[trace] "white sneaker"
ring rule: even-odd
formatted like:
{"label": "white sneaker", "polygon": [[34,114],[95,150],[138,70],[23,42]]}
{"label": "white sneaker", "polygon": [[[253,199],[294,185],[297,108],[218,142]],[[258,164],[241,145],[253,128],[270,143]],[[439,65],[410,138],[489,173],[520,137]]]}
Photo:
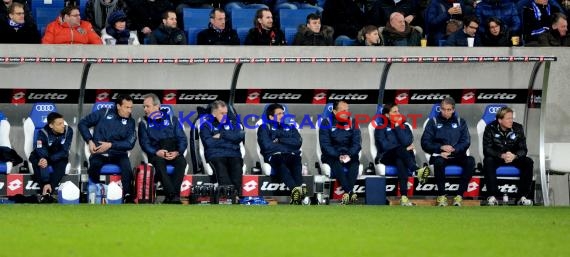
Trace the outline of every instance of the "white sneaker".
{"label": "white sneaker", "polygon": [[523,196],[523,198],[522,196],[518,202],[518,205],[528,206],[532,206],[533,205],[533,201]]}
{"label": "white sneaker", "polygon": [[499,203],[497,199],[493,196],[491,196],[487,198],[487,205],[490,206],[495,206],[499,205]]}

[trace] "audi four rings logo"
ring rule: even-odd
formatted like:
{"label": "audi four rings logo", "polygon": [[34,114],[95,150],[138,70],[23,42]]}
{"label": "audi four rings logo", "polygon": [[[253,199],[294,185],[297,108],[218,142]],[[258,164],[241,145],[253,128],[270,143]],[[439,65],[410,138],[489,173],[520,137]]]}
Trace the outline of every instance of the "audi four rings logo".
{"label": "audi four rings logo", "polygon": [[35,108],[36,111],[45,112],[53,112],[55,108],[53,105],[36,105]]}
{"label": "audi four rings logo", "polygon": [[109,109],[113,108],[113,104],[109,103],[107,104],[100,104],[97,106],[97,110],[99,110],[103,108],[107,108]]}
{"label": "audi four rings logo", "polygon": [[491,113],[495,114],[503,107],[501,106],[492,106],[488,108],[488,112]]}

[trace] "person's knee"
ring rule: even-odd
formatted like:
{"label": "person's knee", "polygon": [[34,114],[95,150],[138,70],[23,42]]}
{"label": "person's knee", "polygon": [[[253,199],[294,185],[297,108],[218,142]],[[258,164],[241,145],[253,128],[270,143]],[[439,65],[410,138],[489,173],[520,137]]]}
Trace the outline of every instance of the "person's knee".
{"label": "person's knee", "polygon": [[431,157],[433,158],[432,163],[434,166],[435,167],[441,167],[443,168],[445,166],[445,162],[444,158],[440,157]]}

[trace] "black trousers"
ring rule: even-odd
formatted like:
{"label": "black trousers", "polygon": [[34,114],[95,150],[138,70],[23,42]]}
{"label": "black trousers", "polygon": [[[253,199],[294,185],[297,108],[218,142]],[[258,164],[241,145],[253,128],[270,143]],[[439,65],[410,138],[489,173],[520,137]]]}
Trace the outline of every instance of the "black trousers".
{"label": "black trousers", "polygon": [[233,185],[239,192],[241,187],[243,170],[242,171],[243,163],[243,159],[240,157],[219,157],[210,159],[209,163],[213,170],[214,175],[216,178],[219,185],[224,186],[229,185]]}
{"label": "black trousers", "polygon": [[100,154],[90,155],[89,162],[88,174],[90,179],[95,183],[100,183],[100,170],[103,165],[108,164],[115,164],[119,166],[121,171],[121,180],[123,192],[123,195],[131,194],[132,172],[132,168],[129,159],[127,155],[115,156],[105,156]]}
{"label": "black trousers", "polygon": [[269,163],[274,170],[277,177],[281,181],[291,190],[295,187],[301,186],[303,181],[302,180],[302,168],[301,157],[297,155],[289,154],[277,154],[271,156]]}
{"label": "black trousers", "polygon": [[445,195],[445,167],[449,165],[456,165],[461,166],[463,170],[460,181],[459,189],[456,195],[461,195],[465,192],[470,181],[475,168],[475,159],[471,156],[462,156],[448,159],[438,156],[432,156],[430,161],[434,166],[434,173],[438,189],[438,195]]}
{"label": "black trousers", "polygon": [[520,178],[517,185],[519,197],[528,197],[529,193],[530,193],[533,174],[533,160],[525,156],[526,157],[518,158],[514,159],[512,163],[506,164],[503,159],[494,157],[485,157],[483,162],[488,196],[493,196],[497,197],[498,190],[496,169],[500,166],[505,165],[511,165],[519,169],[520,173]]}
{"label": "black trousers", "polygon": [[[331,172],[334,178],[341,184],[342,188],[345,193],[351,193],[356,183],[357,177],[358,177],[359,161],[357,158],[353,159],[346,163],[341,163],[338,157],[331,157],[323,155],[323,162],[328,164],[331,168]],[[345,173],[345,167],[348,170]]]}
{"label": "black trousers", "polygon": [[[178,155],[175,159],[171,160],[167,160],[155,155],[150,158],[150,162],[154,167],[158,178],[161,182],[163,186],[165,195],[168,197],[171,196],[177,196],[180,194],[180,190],[181,184],[183,180],[187,163],[183,155]],[[168,175],[166,166],[169,164],[174,166],[174,173],[170,176]]]}
{"label": "black trousers", "polygon": [[407,151],[404,147],[400,146],[385,152],[380,162],[386,165],[393,165],[397,167],[398,173],[398,177],[400,189],[400,194],[407,197],[408,184],[407,184],[409,173],[409,171],[413,171],[418,169],[418,168],[415,162],[415,156],[413,151]]}
{"label": "black trousers", "polygon": [[67,158],[59,160],[54,162],[48,160],[48,165],[52,167],[53,171],[52,173],[49,173],[47,168],[43,169],[38,166],[39,160],[36,155],[31,154],[29,161],[31,162],[33,169],[33,180],[40,185],[40,190],[43,190],[43,187],[47,184],[51,185],[52,190],[55,190],[58,185],[65,174],[65,169],[68,162]]}

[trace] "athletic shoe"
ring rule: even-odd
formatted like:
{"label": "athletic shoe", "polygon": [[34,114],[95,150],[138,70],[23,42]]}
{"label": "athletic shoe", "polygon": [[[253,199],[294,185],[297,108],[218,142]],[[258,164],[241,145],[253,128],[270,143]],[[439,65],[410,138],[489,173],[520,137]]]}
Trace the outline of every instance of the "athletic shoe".
{"label": "athletic shoe", "polygon": [[290,204],[298,205],[301,204],[301,195],[302,191],[301,187],[294,187],[292,191],[291,192],[291,199]]}
{"label": "athletic shoe", "polygon": [[462,200],[463,200],[462,196],[458,195],[454,197],[453,200],[453,204],[454,206],[458,206],[458,207],[462,206]]}
{"label": "athletic shoe", "polygon": [[491,196],[487,198],[487,205],[490,206],[495,206],[499,205],[499,203],[497,199],[493,196]]}
{"label": "athletic shoe", "polygon": [[416,170],[417,177],[420,184],[425,184],[431,172],[431,171],[428,165],[424,165],[424,166]]}
{"label": "athletic shoe", "polygon": [[356,193],[352,192],[352,193],[350,197],[350,202],[353,204],[357,202],[358,201],[358,197]]}
{"label": "athletic shoe", "polygon": [[348,205],[350,200],[350,196],[349,193],[344,193],[342,197],[341,204],[346,205]]}
{"label": "athletic shoe", "polygon": [[533,205],[533,201],[523,196],[523,198],[522,196],[518,202],[518,205],[528,206],[532,206]]}
{"label": "athletic shoe", "polygon": [[440,195],[442,196],[438,196],[436,200],[437,204],[437,206],[441,206],[443,207],[448,205],[448,203],[446,195]]}
{"label": "athletic shoe", "polygon": [[55,202],[54,201],[54,200],[50,194],[48,193],[44,194],[43,194],[40,199],[40,203],[47,203],[47,204]]}
{"label": "athletic shoe", "polygon": [[307,197],[307,188],[306,184],[302,184],[301,187],[301,199],[305,199],[303,198]]}
{"label": "athletic shoe", "polygon": [[414,206],[415,204],[410,201],[407,196],[401,196],[400,201],[400,205],[403,206]]}

